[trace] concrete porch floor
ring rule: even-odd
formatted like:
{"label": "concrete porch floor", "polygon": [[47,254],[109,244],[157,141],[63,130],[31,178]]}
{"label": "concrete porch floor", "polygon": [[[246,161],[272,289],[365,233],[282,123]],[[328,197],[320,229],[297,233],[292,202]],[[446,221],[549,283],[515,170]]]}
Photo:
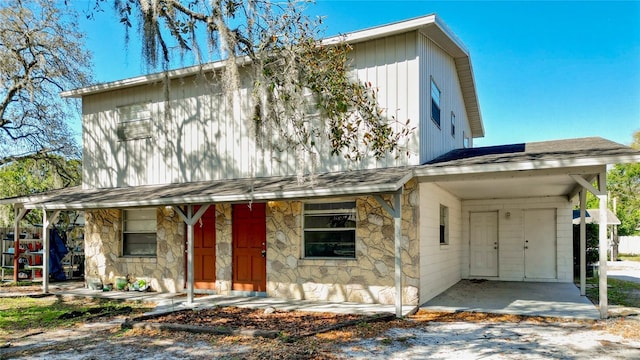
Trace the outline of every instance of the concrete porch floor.
{"label": "concrete porch floor", "polygon": [[[294,300],[265,297],[252,297],[196,294],[193,304],[187,304],[187,297],[185,293],[168,293],[124,291],[99,291],[77,286],[64,286],[50,290],[50,292],[57,295],[100,298],[118,300],[153,302],[157,306],[148,314],[161,313],[192,308],[205,308],[217,306],[232,306],[263,309],[270,308],[288,311],[292,310],[356,314],[370,315],[381,314],[395,314],[395,305],[326,302],[306,300]],[[407,315],[417,307],[415,306],[403,306],[403,315]]]}
{"label": "concrete porch floor", "polygon": [[419,308],[434,311],[464,311],[535,316],[542,316],[577,319],[599,319],[600,315],[595,305],[591,303],[589,299],[580,295],[579,288],[572,283],[521,282],[462,280],[450,288],[424,304]]}

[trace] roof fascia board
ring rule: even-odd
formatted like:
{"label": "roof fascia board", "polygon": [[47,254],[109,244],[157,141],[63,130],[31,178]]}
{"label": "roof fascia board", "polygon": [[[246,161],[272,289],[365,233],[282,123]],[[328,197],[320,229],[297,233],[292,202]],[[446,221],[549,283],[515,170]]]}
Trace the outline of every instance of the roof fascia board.
{"label": "roof fascia board", "polygon": [[400,181],[388,184],[371,186],[353,186],[337,188],[328,188],[309,190],[305,190],[274,192],[263,192],[252,194],[222,195],[179,197],[174,197],[158,199],[135,201],[116,201],[94,202],[59,203],[24,203],[26,209],[46,208],[52,210],[57,209],[78,210],[83,209],[116,208],[155,206],[177,205],[186,204],[219,203],[234,203],[252,201],[287,200],[302,199],[319,197],[350,196],[359,196],[371,194],[388,193],[394,193],[401,187],[412,177],[411,172],[403,177]]}
{"label": "roof fascia board", "polygon": [[[188,67],[156,73],[120,80],[98,84],[82,88],[60,92],[60,96],[70,98],[78,98],[100,92],[115,89],[119,89],[143,85],[160,82],[166,78],[173,79],[195,75],[202,72],[209,72],[219,70],[226,66],[226,60],[196,65]],[[242,66],[250,63],[249,57],[243,57],[236,60],[238,64]]]}
{"label": "roof fascia board", "polygon": [[377,38],[384,36],[389,36],[417,30],[427,25],[435,23],[437,18],[435,14],[429,15],[407,20],[361,30],[341,35],[334,36],[324,39],[321,43],[325,45],[333,45],[345,42],[350,44],[362,42]]}
{"label": "roof fascia board", "polygon": [[421,182],[439,182],[464,181],[503,179],[507,178],[512,179],[539,177],[565,175],[585,175],[590,176],[601,172],[602,166],[570,167],[569,168],[559,167],[540,169],[518,170],[483,172],[461,173],[442,175],[423,176],[416,174]]}
{"label": "roof fascia board", "polygon": [[427,167],[414,170],[415,175],[421,177],[427,177],[447,175],[454,175],[480,173],[496,173],[514,171],[533,170],[559,168],[566,168],[596,166],[605,166],[611,164],[640,162],[640,154],[636,155],[629,155],[607,156],[584,159],[558,160],[549,160],[529,161],[513,163],[487,164],[483,164],[464,166],[458,166],[454,165],[439,167]]}

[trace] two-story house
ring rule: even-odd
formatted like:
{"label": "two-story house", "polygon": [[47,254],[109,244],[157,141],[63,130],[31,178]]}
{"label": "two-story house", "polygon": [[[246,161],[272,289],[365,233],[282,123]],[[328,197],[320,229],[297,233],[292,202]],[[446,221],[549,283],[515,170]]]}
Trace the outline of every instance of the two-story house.
{"label": "two-story house", "polygon": [[[330,155],[324,144],[317,144],[318,161],[314,181],[298,183],[296,154],[260,148],[249,134],[250,89],[243,88],[233,108],[219,85],[200,75],[220,71],[222,62],[111,82],[65,92],[62,96],[82,98],[83,120],[83,187],[59,190],[41,196],[9,200],[26,208],[85,210],[86,277],[113,282],[115,277],[131,275],[148,279],[153,289],[170,292],[214,291],[221,294],[263,295],[273,297],[419,306],[464,278],[517,281],[573,282],[572,210],[577,194],[585,188],[603,195],[606,164],[640,160],[640,155],[629,148],[600,138],[579,139],[473,148],[474,139],[485,136],[469,51],[435,14],[347,34],[346,41],[354,46],[351,65],[358,78],[380,88],[378,101],[389,117],[406,120],[417,129],[408,140],[408,156],[352,162]],[[590,184],[599,177],[598,189]]]}

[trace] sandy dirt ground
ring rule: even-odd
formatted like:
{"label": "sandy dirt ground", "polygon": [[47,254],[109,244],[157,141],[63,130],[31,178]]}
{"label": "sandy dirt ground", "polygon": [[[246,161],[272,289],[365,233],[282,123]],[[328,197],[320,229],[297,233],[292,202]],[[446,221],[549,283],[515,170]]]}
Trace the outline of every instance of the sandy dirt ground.
{"label": "sandy dirt ground", "polygon": [[[624,319],[611,319],[606,322],[588,323],[563,322],[559,323],[463,322],[422,322],[390,328],[369,338],[341,340],[340,332],[288,343],[278,339],[248,338],[174,332],[131,330],[123,333],[119,328],[119,322],[86,324],[74,329],[57,330],[14,340],[10,348],[0,350],[1,359],[128,359],[283,359],[539,359],[640,359],[640,338],[636,335],[640,328],[640,321],[632,317]],[[630,338],[624,334],[637,333]]]}

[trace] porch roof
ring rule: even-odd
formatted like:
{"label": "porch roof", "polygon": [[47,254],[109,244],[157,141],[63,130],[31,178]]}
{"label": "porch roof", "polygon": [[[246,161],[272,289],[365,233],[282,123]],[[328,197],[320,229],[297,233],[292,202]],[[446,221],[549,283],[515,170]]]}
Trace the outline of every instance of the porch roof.
{"label": "porch roof", "polygon": [[188,183],[155,185],[118,188],[96,189],[83,189],[79,186],[51,191],[29,196],[0,199],[0,204],[14,203],[21,204],[28,209],[40,208],[77,210],[84,209],[115,208],[218,203],[230,203],[323,197],[350,196],[371,194],[394,193],[413,177],[410,168],[388,168],[319,174],[300,183],[296,176],[235,179]]}
{"label": "porch roof", "polygon": [[597,174],[606,172],[606,166],[611,164],[640,162],[640,151],[599,137],[584,138],[525,143],[453,150],[429,162],[414,169],[414,173],[421,181],[434,183],[462,199],[515,198],[547,196],[565,196],[570,200],[575,196],[581,187],[572,176],[578,175],[591,182]]}

